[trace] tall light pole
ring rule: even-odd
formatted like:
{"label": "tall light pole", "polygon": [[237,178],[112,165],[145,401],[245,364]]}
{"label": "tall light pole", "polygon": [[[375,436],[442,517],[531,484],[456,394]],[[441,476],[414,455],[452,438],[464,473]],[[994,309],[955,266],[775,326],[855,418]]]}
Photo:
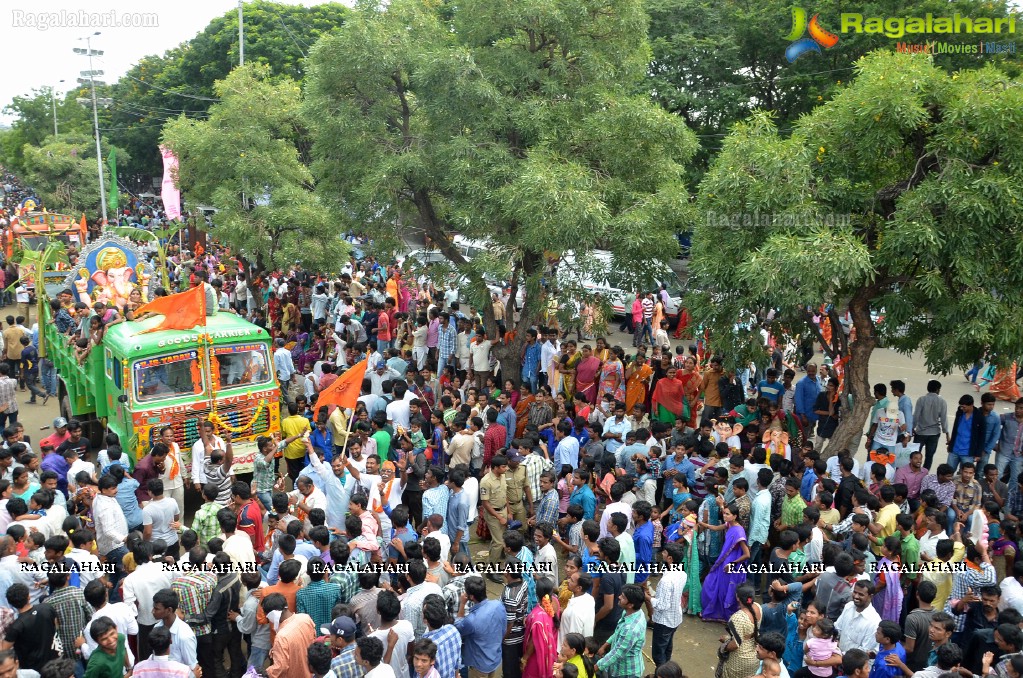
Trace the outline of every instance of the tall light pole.
{"label": "tall light pole", "polygon": [[[107,225],[107,211],[105,182],[103,174],[103,165],[101,152],[100,133],[98,125],[98,120],[95,76],[102,75],[102,71],[96,71],[92,69],[92,56],[102,56],[104,52],[100,50],[92,50],[90,38],[101,34],[97,30],[94,34],[79,39],[87,41],[87,49],[73,48],[76,54],[88,56],[89,62],[89,70],[80,74],[86,76],[91,87],[91,94],[94,124],[94,130],[101,203],[101,210],[103,225]],[[85,80],[80,77],[79,82],[84,84]]]}
{"label": "tall light pole", "polygon": [[244,40],[243,17],[243,0],[238,0],[238,12],[239,34],[239,55],[240,59],[239,64],[244,66]]}
{"label": "tall light pole", "polygon": [[[53,110],[53,116],[54,134],[55,140],[58,135],[58,125],[56,105],[56,87],[51,88],[51,99]],[[65,82],[65,80],[59,80],[58,85]]]}

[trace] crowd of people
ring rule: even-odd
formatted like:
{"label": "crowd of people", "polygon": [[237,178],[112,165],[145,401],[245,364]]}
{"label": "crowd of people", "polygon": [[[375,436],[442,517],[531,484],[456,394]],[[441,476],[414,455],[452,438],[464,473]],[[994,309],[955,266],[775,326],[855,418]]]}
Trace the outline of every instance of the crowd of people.
{"label": "crowd of people", "polygon": [[[479,312],[417,271],[354,256],[337,278],[294,269],[261,274],[212,240],[181,250],[168,243],[170,293],[204,285],[212,312],[235,312],[266,328],[274,339],[272,367],[281,385],[281,438],[260,437],[252,474],[234,474],[233,436],[207,421],[192,449],[181,449],[168,425],[142,459],[132,460],[115,434],[90,442],[78,421],[58,419],[36,454],[15,417],[6,416],[0,474],[0,671],[18,669],[20,677],[238,678],[250,670],[275,678],[453,678],[457,676],[681,678],[674,638],[687,617],[723,625],[715,674],[724,678],[1018,676],[1023,672],[1023,559],[1016,561],[1023,492],[1023,398],[1008,415],[994,413],[995,393],[962,397],[952,418],[935,380],[914,403],[901,380],[877,385],[863,464],[852,449],[821,456],[844,410],[838,377],[805,354],[792,366],[775,350],[766,370],[728,371],[704,340],[670,351],[663,289],[636,295],[632,355],[581,325],[574,340],[553,323],[528,329],[517,373],[505,374],[491,350],[505,335],[488,335]],[[105,324],[132,320],[140,299],[99,311],[55,298],[54,322],[86,351],[102,341]],[[317,405],[318,394],[363,358],[370,364],[354,409]],[[495,316],[514,319],[514,302],[494,291]],[[0,388],[13,373],[0,363]]]}

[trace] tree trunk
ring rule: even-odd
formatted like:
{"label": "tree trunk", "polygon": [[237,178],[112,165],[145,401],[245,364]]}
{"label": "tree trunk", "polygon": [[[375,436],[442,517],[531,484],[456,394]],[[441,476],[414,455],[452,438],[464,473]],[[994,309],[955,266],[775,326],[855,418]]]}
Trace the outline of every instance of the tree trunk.
{"label": "tree trunk", "polygon": [[[874,403],[872,388],[869,378],[869,361],[877,342],[874,324],[870,315],[869,301],[875,292],[872,286],[860,289],[849,302],[849,309],[856,335],[855,341],[850,342],[848,348],[848,360],[845,366],[842,398],[843,414],[842,421],[824,451],[822,457],[827,459],[843,449],[849,449],[854,455],[857,451],[849,446],[856,444],[863,432]],[[853,405],[850,411],[846,394],[852,397]],[[843,333],[840,325],[832,330]]]}

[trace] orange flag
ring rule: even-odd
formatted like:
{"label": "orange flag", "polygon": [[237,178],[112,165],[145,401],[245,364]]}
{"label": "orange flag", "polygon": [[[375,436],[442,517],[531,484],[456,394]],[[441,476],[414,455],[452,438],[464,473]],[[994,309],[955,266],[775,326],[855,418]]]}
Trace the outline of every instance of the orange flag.
{"label": "orange flag", "polygon": [[361,392],[362,383],[367,369],[367,359],[363,359],[340,376],[328,387],[320,392],[316,404],[317,409],[322,406],[329,405],[334,405],[344,408],[354,408]]}
{"label": "orange flag", "polygon": [[141,333],[163,330],[190,330],[199,325],[205,326],[206,320],[206,296],[204,286],[200,284],[187,291],[155,299],[139,308],[135,311],[135,315],[139,316],[145,313],[154,313],[161,314],[165,317],[158,325]]}

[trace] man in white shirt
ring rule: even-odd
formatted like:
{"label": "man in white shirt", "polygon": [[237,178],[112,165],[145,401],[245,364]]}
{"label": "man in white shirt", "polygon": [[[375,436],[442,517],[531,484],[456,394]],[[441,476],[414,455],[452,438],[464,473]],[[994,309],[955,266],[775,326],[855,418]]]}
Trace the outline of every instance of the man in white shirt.
{"label": "man in white shirt", "polygon": [[470,376],[479,391],[483,391],[486,385],[486,378],[492,374],[490,363],[490,355],[492,343],[485,333],[476,336],[470,346],[471,359],[470,370]]}
{"label": "man in white shirt", "polygon": [[[564,638],[570,633],[579,633],[586,637],[592,636],[595,622],[595,603],[590,591],[592,587],[592,578],[590,574],[585,572],[577,572],[570,576],[568,587],[573,594],[562,614],[559,630],[559,646],[564,643]],[[678,606],[681,610],[681,598]]]}
{"label": "man in white shirt", "polygon": [[148,542],[159,539],[167,543],[167,555],[176,556],[178,551],[178,530],[180,517],[177,504],[174,500],[164,495],[164,483],[160,478],[148,480],[147,487],[152,498],[142,509],[143,517],[143,538]]}
{"label": "man in white shirt", "polygon": [[408,391],[406,383],[402,381],[399,381],[394,384],[393,391],[393,401],[387,405],[385,409],[388,423],[396,430],[398,426],[407,431],[410,424],[410,400],[406,398]]}
{"label": "man in white shirt", "polygon": [[632,527],[632,507],[628,504],[622,501],[622,497],[629,488],[627,484],[618,480],[611,487],[610,491],[612,502],[606,506],[601,516],[600,523],[600,540],[610,535],[608,525],[614,513],[621,513],[627,517],[627,530],[631,531]]}
{"label": "man in white shirt", "polygon": [[878,642],[875,635],[881,620],[880,616],[870,603],[874,592],[874,585],[868,580],[860,580],[853,586],[852,599],[848,602],[835,624],[835,628],[840,632],[839,649],[843,654],[854,648],[869,652],[877,650]]}
{"label": "man in white shirt", "polygon": [[193,444],[191,454],[191,476],[194,488],[199,492],[206,482],[206,476],[204,470],[204,463],[206,456],[215,450],[226,451],[226,445],[220,436],[215,435],[215,428],[212,422],[206,421],[202,423],[202,431],[199,439]]}
{"label": "man in white shirt", "polygon": [[1023,613],[1023,560],[1018,560],[1014,562],[1012,573],[1003,580],[1000,586],[1002,594],[998,607],[999,611],[1006,609],[1011,608]]}
{"label": "man in white shirt", "polygon": [[233,508],[229,508],[218,511],[217,520],[225,538],[223,546],[223,552],[229,555],[233,564],[248,567],[254,566],[256,559],[251,539],[248,534],[237,530],[237,518]]}
{"label": "man in white shirt", "polygon": [[365,377],[370,380],[371,388],[371,392],[378,397],[384,396],[383,383],[390,380],[401,380],[403,376],[388,367],[386,362],[380,360],[376,362],[374,371],[366,373]]}
{"label": "man in white shirt", "polygon": [[[130,606],[122,602],[116,603],[108,603],[107,588],[101,580],[94,580],[85,587],[84,594],[85,600],[96,610],[92,617],[82,630],[81,635],[76,641],[76,645],[81,649],[82,656],[86,661],[97,648],[98,644],[92,638],[90,630],[92,622],[100,617],[107,617],[116,625],[118,632],[126,636],[139,634],[139,628],[135,610]],[[134,663],[134,656],[127,646],[126,651],[132,663]]]}
{"label": "man in white shirt", "polygon": [[539,369],[540,374],[544,376],[544,383],[547,383],[548,375],[548,368],[554,355],[559,351],[557,336],[557,331],[547,333],[546,341],[541,346],[541,353]]}
{"label": "man in white shirt", "polygon": [[[98,482],[98,492],[93,501],[93,519],[96,530],[97,553],[106,557],[108,562],[119,562],[128,551],[124,545],[128,534],[128,528],[125,515],[116,499],[118,484],[112,475],[103,475]],[[119,582],[119,578],[116,574],[111,576],[111,581],[115,587]]]}
{"label": "man in white shirt", "polygon": [[[296,489],[289,493],[289,503],[297,508],[297,512],[302,516],[308,515],[310,511],[316,508],[322,509],[326,512],[327,504],[326,498],[322,491],[316,488],[311,479],[306,476],[300,476],[296,482]],[[305,528],[309,528],[308,521]]]}
{"label": "man in white shirt", "polygon": [[644,588],[646,599],[646,607],[651,619],[653,631],[651,650],[655,665],[662,664],[671,659],[673,648],[673,638],[676,631],[683,621],[682,598],[687,582],[687,576],[683,564],[685,552],[679,543],[670,543],[665,546],[664,561],[667,570],[658,583],[655,595],[650,591],[648,583]]}
{"label": "man in white shirt", "polygon": [[458,291],[455,283],[453,282],[449,284],[449,289],[444,292],[444,299],[445,307],[450,309],[454,303],[458,303]]}
{"label": "man in white shirt", "polygon": [[161,563],[152,562],[152,548],[150,542],[142,542],[133,551],[133,556],[137,565],[136,569],[125,578],[122,585],[124,603],[130,607],[136,615],[139,627],[139,656],[147,656],[151,653],[147,641],[148,636],[157,621],[153,614],[153,596],[157,591],[170,587],[172,580],[171,573],[165,570]]}
{"label": "man in white shirt", "polygon": [[163,627],[169,630],[171,637],[170,657],[195,671],[198,667],[197,652],[197,640],[194,632],[177,614],[179,602],[178,594],[169,587],[158,590],[153,596],[153,604],[152,613],[156,621],[155,627]]}

